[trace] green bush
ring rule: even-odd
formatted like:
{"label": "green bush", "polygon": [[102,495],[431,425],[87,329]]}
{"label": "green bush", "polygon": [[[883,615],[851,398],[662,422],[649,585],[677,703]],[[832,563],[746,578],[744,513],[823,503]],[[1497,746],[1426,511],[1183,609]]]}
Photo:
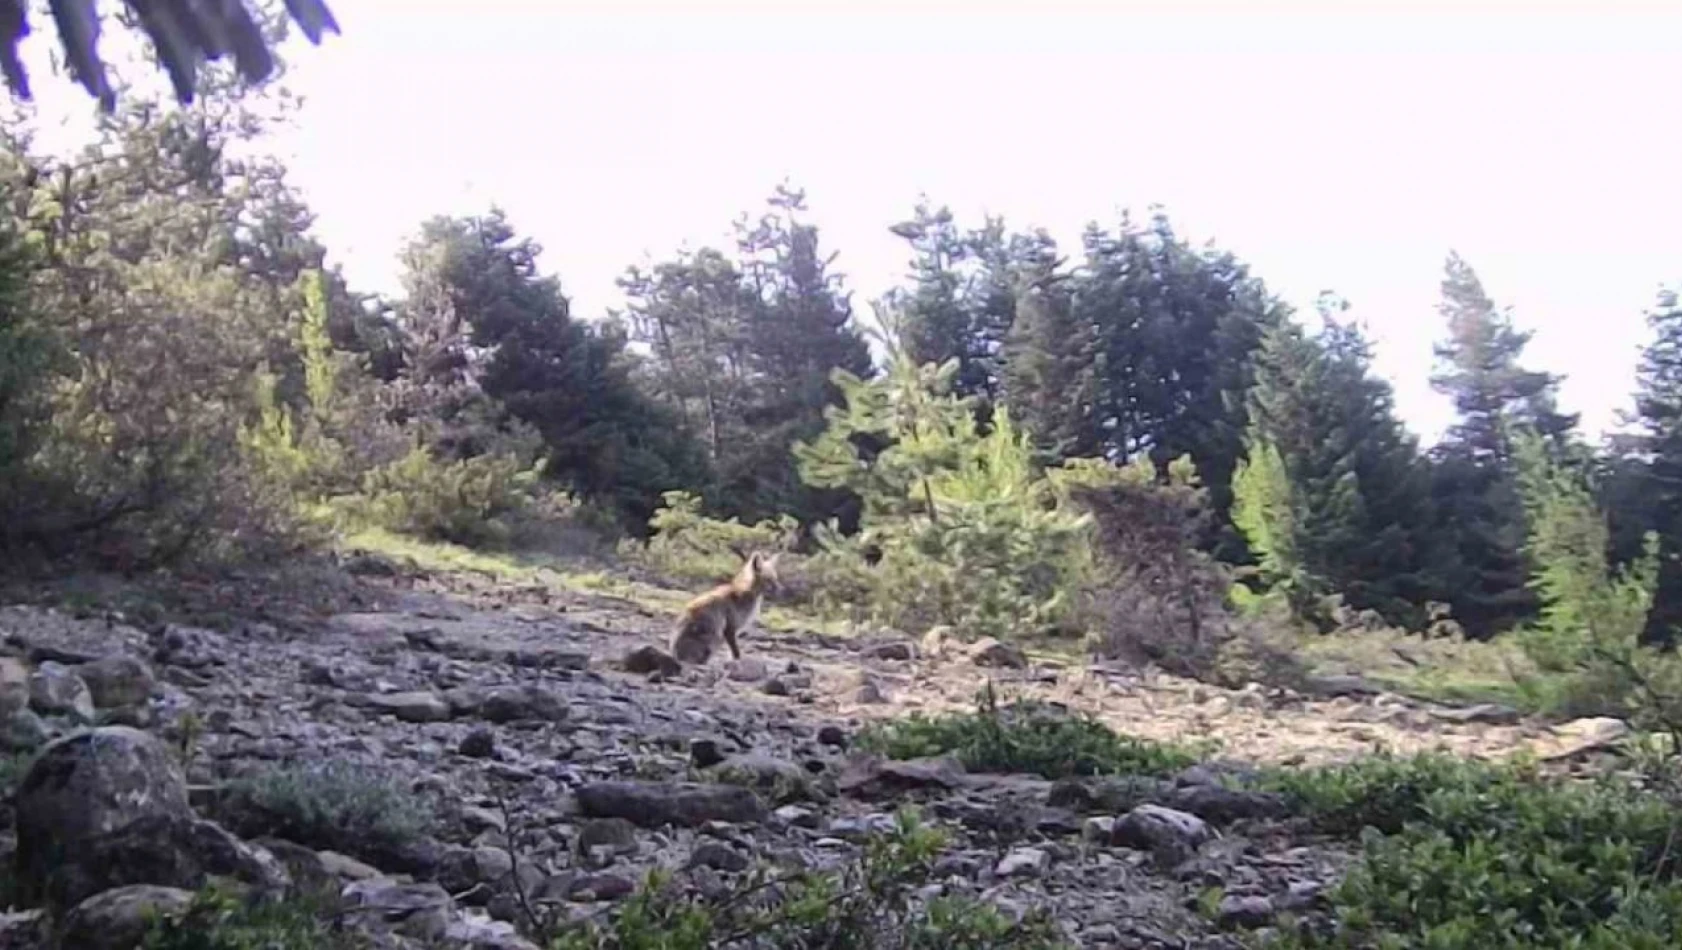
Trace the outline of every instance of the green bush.
{"label": "green bush", "polygon": [[[919,367],[901,355],[881,377],[866,381],[839,369],[834,376],[845,402],[828,413],[828,427],[816,440],[794,446],[802,479],[813,487],[853,492],[863,503],[859,533],[845,538],[833,523],[813,531],[822,551],[808,564],[819,607],[854,620],[913,630],[944,623],[965,634],[1002,636],[1062,630],[1072,616],[1073,594],[1084,582],[1088,556],[1087,517],[1060,504],[1054,484],[1038,467],[1032,443],[1002,409],[995,411],[990,431],[979,434],[971,401],[949,394],[957,362]],[[867,453],[860,446],[881,446]]]}
{"label": "green bush", "polygon": [[153,918],[138,950],[363,950],[373,945],[363,937],[331,927],[321,909],[308,902],[252,902],[212,889],[199,892],[183,914]]}
{"label": "green bush", "polygon": [[357,521],[398,533],[470,546],[506,545],[515,535],[520,523],[538,505],[540,468],[530,467],[512,454],[492,454],[452,460],[439,459],[426,447],[416,446],[400,459],[364,473],[360,495],[343,503]]}
{"label": "green bush", "polygon": [[223,820],[244,837],[272,835],[310,846],[360,855],[377,855],[399,850],[435,831],[436,816],[423,800],[380,771],[339,762],[282,766],[231,782],[217,808]]}
{"label": "green bush", "polygon": [[976,712],[929,717],[919,713],[871,724],[858,736],[858,747],[899,759],[955,754],[971,772],[1029,773],[1051,778],[1106,775],[1170,775],[1200,760],[1190,749],[1120,735],[1093,719],[1027,700],[999,707],[990,688],[983,692]]}
{"label": "green bush", "polygon": [[1648,947],[1675,946],[1682,935],[1682,888],[1675,879],[1682,819],[1671,802],[1613,778],[1590,783],[1544,778],[1526,765],[1490,765],[1435,755],[1406,759],[1377,759],[1331,768],[1276,774],[1269,780],[1322,830],[1345,835],[1359,832],[1364,843],[1360,860],[1332,893],[1336,923],[1328,930],[1291,933],[1277,944],[1286,947],[1422,947],[1437,948]]}
{"label": "green bush", "polygon": [[551,942],[551,950],[704,950],[729,944],[783,950],[820,947],[849,950],[1048,950],[1063,947],[1050,920],[1038,913],[1015,923],[990,904],[949,896],[923,900],[918,891],[932,881],[934,863],[946,843],[943,834],[919,824],[914,815],[902,811],[893,832],[868,839],[860,859],[833,873],[802,872],[775,879],[760,871],[720,899],[710,901],[682,893],[664,875],[652,875],[645,888],[622,904],[609,924],[585,923],[569,927]]}
{"label": "green bush", "polygon": [[645,543],[626,538],[620,545],[621,556],[675,580],[690,582],[712,582],[734,575],[741,567],[745,552],[753,550],[786,551],[795,543],[799,525],[791,516],[785,515],[751,524],[744,524],[735,518],[725,520],[710,518],[703,513],[703,501],[699,496],[687,491],[669,491],[662,495],[663,505],[648,522],[651,534]]}

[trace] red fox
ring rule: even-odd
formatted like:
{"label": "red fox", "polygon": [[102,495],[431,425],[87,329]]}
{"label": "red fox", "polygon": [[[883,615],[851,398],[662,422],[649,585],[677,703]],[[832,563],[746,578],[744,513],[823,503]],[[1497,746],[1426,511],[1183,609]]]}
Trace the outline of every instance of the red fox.
{"label": "red fox", "polygon": [[766,591],[778,591],[781,585],[775,569],[777,554],[752,553],[732,580],[696,597],[687,604],[671,639],[669,652],[681,662],[702,665],[707,663],[722,636],[734,659],[741,659],[738,635],[755,621]]}

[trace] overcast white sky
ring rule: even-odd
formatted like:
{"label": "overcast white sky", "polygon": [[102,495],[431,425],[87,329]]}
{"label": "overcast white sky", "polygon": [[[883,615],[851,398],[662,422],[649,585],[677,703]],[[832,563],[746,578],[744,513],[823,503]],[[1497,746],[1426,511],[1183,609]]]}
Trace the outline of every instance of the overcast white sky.
{"label": "overcast white sky", "polygon": [[1529,363],[1568,375],[1563,400],[1596,432],[1627,402],[1643,316],[1661,284],[1682,282],[1682,4],[1671,2],[1182,2],[711,0],[329,0],[345,35],[292,49],[289,85],[309,98],[297,128],[278,145],[318,214],[320,235],[363,289],[395,290],[395,251],[423,217],[477,211],[496,201],[545,246],[544,268],[560,274],[580,314],[594,316],[620,299],[613,281],[629,263],[719,239],[784,176],[807,189],[816,220],[862,302],[899,279],[908,253],[886,230],[925,192],[974,224],[986,210],[1074,241],[1082,223],[1160,202],[1187,234],[1234,250],[1305,313],[1320,289],[1342,292],[1379,340],[1379,369],[1396,384],[1402,414],[1429,439],[1448,421],[1447,407],[1428,388],[1438,282],[1445,253],[1457,248],[1534,337]]}

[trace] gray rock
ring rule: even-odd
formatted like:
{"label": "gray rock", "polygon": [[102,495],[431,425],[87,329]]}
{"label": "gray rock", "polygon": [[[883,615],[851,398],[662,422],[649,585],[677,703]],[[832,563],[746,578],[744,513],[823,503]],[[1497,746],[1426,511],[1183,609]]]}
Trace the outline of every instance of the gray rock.
{"label": "gray rock", "polygon": [[851,698],[852,702],[859,705],[878,705],[886,703],[888,699],[883,689],[875,679],[867,679],[855,689]]}
{"label": "gray rock", "polygon": [[739,682],[758,682],[766,679],[770,674],[770,669],[765,660],[757,657],[743,657],[731,662],[727,667],[729,679]]}
{"label": "gray rock", "polygon": [[1018,848],[1008,853],[995,867],[995,874],[1000,878],[1021,877],[1036,877],[1044,873],[1050,866],[1050,856],[1046,851],[1035,848]]}
{"label": "gray rock", "polygon": [[823,745],[839,748],[845,748],[848,744],[848,738],[846,732],[839,726],[832,724],[828,724],[819,728],[816,734],[816,741]]}
{"label": "gray rock", "polygon": [[1512,707],[1494,703],[1484,703],[1461,707],[1436,707],[1429,710],[1430,715],[1442,721],[1465,724],[1476,723],[1496,725],[1510,725],[1519,722],[1522,717],[1520,711]]}
{"label": "gray rock", "polygon": [[72,669],[53,661],[48,661],[41,664],[29,675],[29,705],[34,711],[45,716],[67,716],[79,722],[91,722],[96,714],[92,695],[86,683]]}
{"label": "gray rock", "polygon": [[868,657],[878,659],[894,661],[908,661],[916,658],[917,654],[915,645],[908,641],[889,641],[870,646],[863,653]]}
{"label": "gray rock", "polygon": [[810,776],[802,767],[788,760],[757,753],[745,753],[730,756],[710,770],[720,781],[751,787],[774,797],[781,803],[802,798],[809,792]]}
{"label": "gray rock", "polygon": [[213,631],[175,624],[171,624],[165,628],[158,640],[153,657],[156,662],[193,669],[222,664],[229,652],[225,638]]}
{"label": "gray rock", "polygon": [[63,921],[62,945],[80,950],[132,950],[144,938],[154,916],[171,917],[181,915],[191,904],[195,895],[189,890],[144,884],[136,884],[113,889],[88,897],[70,910]]}
{"label": "gray rock", "polygon": [[1220,901],[1217,913],[1217,923],[1225,928],[1252,929],[1266,926],[1274,920],[1275,909],[1270,899],[1263,895],[1228,895]]}
{"label": "gray rock", "polygon": [[1145,804],[1135,808],[1115,823],[1111,843],[1150,852],[1166,859],[1182,858],[1189,855],[1214,835],[1204,820],[1192,814],[1153,804]]}
{"label": "gray rock", "polygon": [[665,783],[630,781],[604,781],[582,786],[576,793],[581,812],[592,817],[621,817],[647,829],[669,824],[694,828],[709,821],[757,823],[766,818],[765,804],[750,790],[740,786],[691,783]]}
{"label": "gray rock", "polygon": [[0,715],[7,716],[28,706],[30,699],[30,674],[27,665],[19,658],[8,656],[0,656]]}
{"label": "gray rock", "polygon": [[423,691],[413,691],[385,694],[371,694],[365,697],[366,705],[377,711],[392,714],[401,721],[414,723],[440,722],[449,720],[453,714],[452,705],[436,694]]}
{"label": "gray rock", "polygon": [[0,724],[0,748],[8,752],[25,752],[32,751],[47,743],[52,737],[52,731],[46,722],[35,712],[26,708],[19,708],[8,714]]}
{"label": "gray rock", "polygon": [[291,884],[284,866],[264,849],[243,843],[216,824],[198,819],[189,805],[186,784],[173,756],[155,737],[130,727],[112,726],[81,732],[49,744],[41,751],[20,784],[15,797],[18,842],[15,864],[19,889],[24,899],[66,908],[104,890],[137,883],[197,889],[211,876],[232,877],[264,893],[281,893]]}
{"label": "gray rock", "polygon": [[513,857],[502,848],[456,848],[446,851],[437,873],[437,879],[449,892],[456,893],[467,891],[480,884],[496,885],[510,878],[514,867]]}
{"label": "gray rock", "polygon": [[472,758],[490,758],[495,755],[496,749],[495,735],[490,729],[483,727],[477,727],[468,733],[462,740],[458,748],[459,754]]}
{"label": "gray rock", "polygon": [[988,636],[974,643],[966,653],[971,663],[979,666],[1018,669],[1025,669],[1028,665],[1027,657],[1021,649]]}
{"label": "gray rock", "polygon": [[843,793],[857,798],[873,799],[897,795],[909,790],[928,788],[956,788],[963,784],[965,776],[962,764],[952,755],[909,760],[890,760],[874,755],[855,755],[849,759],[844,770],[837,780],[837,788]]}
{"label": "gray rock", "polygon": [[725,760],[726,756],[722,749],[722,745],[717,739],[709,738],[700,738],[690,741],[690,762],[695,768],[704,769],[709,768]]}
{"label": "gray rock", "polygon": [[682,674],[682,667],[678,660],[662,649],[651,645],[645,645],[630,650],[622,661],[621,666],[628,673],[639,675],[658,675],[669,678]]}
{"label": "gray rock", "polygon": [[478,715],[494,724],[520,721],[562,722],[568,717],[567,703],[554,693],[541,687],[529,684],[496,686],[486,691],[477,711]]}
{"label": "gray rock", "polygon": [[76,671],[91,692],[94,705],[102,710],[135,706],[145,703],[154,693],[157,683],[150,666],[139,658],[124,654],[116,654],[79,666]]}
{"label": "gray rock", "polygon": [[595,819],[585,822],[579,829],[575,844],[580,852],[587,853],[594,849],[604,847],[621,854],[635,854],[639,849],[636,826],[624,818],[611,817]]}
{"label": "gray rock", "polygon": [[43,748],[17,788],[15,800],[18,847],[16,862],[20,885],[26,896],[41,897],[58,866],[93,840],[118,832],[141,819],[158,818],[192,820],[185,781],[172,753],[155,737],[130,727],[104,727],[60,739]]}
{"label": "gray rock", "polygon": [[391,932],[423,941],[437,941],[444,936],[453,918],[454,904],[449,894],[436,883],[401,884],[385,877],[353,882],[345,888],[342,897],[346,909],[345,916],[350,922],[372,930]]}
{"label": "gray rock", "polygon": [[714,841],[699,843],[692,852],[687,865],[689,868],[706,867],[728,872],[744,872],[751,864],[750,859],[745,855],[723,843]]}
{"label": "gray rock", "polygon": [[1282,797],[1273,793],[1211,785],[1195,785],[1175,789],[1168,797],[1168,803],[1175,809],[1192,814],[1217,824],[1283,815],[1287,809]]}
{"label": "gray rock", "polygon": [[616,901],[629,896],[636,891],[636,882],[626,875],[609,872],[601,872],[578,876],[573,882],[568,897],[575,901],[587,902],[600,901]]}

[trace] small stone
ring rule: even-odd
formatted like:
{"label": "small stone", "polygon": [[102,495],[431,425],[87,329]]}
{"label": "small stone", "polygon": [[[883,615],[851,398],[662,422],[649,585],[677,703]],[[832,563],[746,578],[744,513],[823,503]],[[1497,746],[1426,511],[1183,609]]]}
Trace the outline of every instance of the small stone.
{"label": "small stone", "polygon": [[670,654],[656,646],[645,645],[630,650],[624,658],[621,665],[626,672],[637,675],[658,675],[668,678],[676,677],[682,674],[682,667],[678,660]]}
{"label": "small stone", "polygon": [[790,804],[777,808],[773,813],[773,818],[784,825],[805,828],[817,828],[819,817],[815,811],[799,805]]}
{"label": "small stone", "polygon": [[751,863],[747,856],[720,842],[709,841],[698,844],[691,854],[688,867],[706,867],[728,872],[738,872],[746,870]]}
{"label": "small stone", "polygon": [[1176,857],[1190,854],[1214,835],[1204,820],[1186,812],[1151,804],[1144,804],[1135,808],[1116,823],[1112,840],[1113,844],[1149,851],[1162,857]]}
{"label": "small stone", "polygon": [[367,705],[375,710],[393,715],[401,721],[412,723],[440,722],[449,720],[453,714],[451,704],[433,693],[420,691],[385,694],[371,694],[366,697]]}
{"label": "small stone", "polygon": [[855,690],[851,698],[854,703],[860,705],[877,705],[886,703],[888,699],[882,688],[874,679],[863,681]]}
{"label": "small stone", "polygon": [[467,757],[481,759],[493,757],[496,751],[496,743],[495,734],[491,729],[484,727],[476,727],[463,738],[458,748],[460,754]]}
{"label": "small stone", "polygon": [[845,749],[848,744],[848,738],[846,733],[839,725],[827,724],[817,729],[816,740],[822,745]]}
{"label": "small stone", "polygon": [[471,834],[478,834],[486,831],[507,832],[506,821],[500,812],[477,806],[463,806],[460,813],[464,825]]}
{"label": "small stone", "polygon": [[26,708],[19,708],[11,712],[0,725],[0,748],[8,752],[27,752],[39,748],[52,738],[52,732],[47,723],[35,712]]}
{"label": "small stone", "polygon": [[1275,910],[1270,899],[1263,895],[1231,895],[1221,899],[1217,913],[1217,920],[1220,926],[1230,928],[1253,929],[1271,924],[1275,915]]}
{"label": "small stone", "polygon": [[339,879],[357,881],[372,880],[381,877],[381,872],[369,865],[341,853],[327,850],[317,852],[325,871]]}
{"label": "small stone", "polygon": [[78,667],[75,671],[87,685],[97,709],[111,709],[134,706],[144,703],[152,696],[157,684],[151,668],[142,659],[118,653]]}
{"label": "small stone", "polygon": [[478,715],[493,723],[503,723],[523,721],[560,722],[566,719],[569,711],[566,702],[553,692],[534,685],[503,685],[486,690],[478,709]]}
{"label": "small stone", "polygon": [[1043,873],[1050,866],[1050,856],[1046,851],[1035,848],[1020,848],[1012,851],[999,861],[995,869],[995,874],[1001,878],[1020,877],[1035,877]]}
{"label": "small stone", "polygon": [[1095,816],[1089,818],[1083,823],[1082,836],[1089,840],[1100,843],[1107,844],[1114,839],[1117,820],[1114,816]]}
{"label": "small stone", "polygon": [[767,678],[770,674],[770,669],[765,660],[757,657],[744,657],[732,661],[728,666],[728,675],[731,680],[739,682],[758,682]]}
{"label": "small stone", "polygon": [[761,689],[766,695],[784,697],[792,696],[794,690],[787,676],[780,675],[769,678],[762,685]]}
{"label": "small stone", "polygon": [[586,822],[579,828],[576,844],[580,852],[586,853],[597,848],[605,847],[616,853],[633,854],[639,849],[636,826],[624,818],[611,817],[595,819]]}
{"label": "small stone", "polygon": [[581,902],[614,901],[630,896],[636,889],[636,884],[632,879],[622,874],[606,872],[581,875],[573,883],[570,899]]}
{"label": "small stone", "polygon": [[891,641],[873,645],[864,652],[866,656],[878,659],[894,661],[908,661],[916,658],[916,649],[913,644],[908,641]]}
{"label": "small stone", "polygon": [[970,661],[975,665],[987,667],[1001,667],[1015,669],[1024,669],[1029,665],[1026,656],[1021,649],[988,636],[978,641],[970,647],[967,654]]}
{"label": "small stone", "polygon": [[705,769],[724,761],[726,757],[718,740],[710,738],[700,738],[692,741],[690,745],[690,754],[691,764],[696,768]]}
{"label": "small stone", "polygon": [[27,707],[30,700],[30,673],[26,664],[20,658],[9,656],[0,656],[0,715],[8,715],[13,712]]}
{"label": "small stone", "polygon": [[68,716],[80,722],[92,722],[96,711],[91,692],[85,682],[71,669],[57,662],[48,661],[39,665],[29,677],[30,706],[35,712],[46,716],[57,715]]}
{"label": "small stone", "polygon": [[443,888],[435,883],[403,884],[383,877],[353,882],[343,892],[344,915],[351,920],[373,929],[387,930],[423,941],[438,942],[446,932],[454,913],[454,902]]}

